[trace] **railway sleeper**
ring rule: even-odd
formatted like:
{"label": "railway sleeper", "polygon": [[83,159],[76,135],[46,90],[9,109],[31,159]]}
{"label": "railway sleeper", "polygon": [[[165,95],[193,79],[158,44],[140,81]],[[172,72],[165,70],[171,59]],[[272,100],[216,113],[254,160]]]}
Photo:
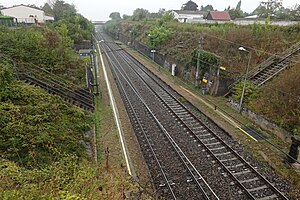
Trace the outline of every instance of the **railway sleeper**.
{"label": "railway sleeper", "polygon": [[188,112],[186,111],[182,112],[178,112],[176,113],[177,115],[184,114],[188,114]]}
{"label": "railway sleeper", "polygon": [[192,117],[189,113],[187,116],[186,115],[184,119],[181,119],[185,121],[186,120],[190,123],[196,123],[197,121],[192,119],[194,119],[194,117]]}
{"label": "railway sleeper", "polygon": [[176,110],[181,109],[183,111],[185,111],[185,109],[181,108],[183,107],[178,104],[171,104],[173,105],[168,105],[168,107],[169,107]]}
{"label": "railway sleeper", "polygon": [[[236,168],[244,166],[244,165],[245,164],[241,163],[236,164],[228,163],[230,165],[223,164],[226,165],[228,167],[234,169],[232,168]],[[249,170],[247,168],[244,170]],[[225,160],[225,162],[226,162],[226,161]]]}
{"label": "railway sleeper", "polygon": [[171,108],[175,113],[180,112],[182,112],[186,110],[181,107],[172,108],[171,106]]}
{"label": "railway sleeper", "polygon": [[248,170],[245,170],[237,172],[233,172],[234,177],[235,176],[238,176],[244,174],[250,173],[251,171],[247,169]]}
{"label": "railway sleeper", "polygon": [[265,197],[259,198],[256,199],[261,200],[266,200],[275,199],[279,197],[275,194],[273,194]]}
{"label": "railway sleeper", "polygon": [[173,99],[164,99],[163,97],[162,102],[164,102],[170,105],[170,104],[173,105],[178,105],[178,103]]}
{"label": "railway sleeper", "polygon": [[209,141],[217,139],[213,137],[211,138],[209,138],[201,139],[202,143],[204,141]]}
{"label": "railway sleeper", "polygon": [[201,126],[198,126],[192,127],[193,131],[196,130],[194,131],[201,129],[205,128],[204,127],[200,125]]}
{"label": "railway sleeper", "polygon": [[[202,137],[206,137],[206,134],[203,134],[209,131],[203,127],[201,128],[203,129],[199,129],[198,128],[197,133],[201,133],[200,137],[201,136]],[[211,134],[210,135],[211,137]]]}
{"label": "railway sleeper", "polygon": [[[204,145],[209,146],[222,144],[219,142],[215,142],[213,143],[207,143]],[[206,141],[204,139],[201,139],[202,142],[203,140]],[[222,147],[225,148],[223,145]],[[220,148],[221,148],[221,147],[220,147]]]}
{"label": "railway sleeper", "polygon": [[210,149],[211,151],[222,150],[220,149],[225,149],[225,147],[223,146],[219,147],[218,147]]}
{"label": "railway sleeper", "polygon": [[221,156],[230,154],[232,153],[228,151],[229,152],[220,153],[214,155],[216,156]]}
{"label": "railway sleeper", "polygon": [[244,183],[248,183],[252,182],[257,181],[260,179],[256,177],[253,178],[244,180],[243,180],[239,182],[243,184]]}
{"label": "railway sleeper", "polygon": [[232,158],[230,158],[221,160],[219,161],[224,162],[236,160],[238,159],[235,157],[234,157]]}
{"label": "railway sleeper", "polygon": [[246,189],[250,192],[256,192],[260,190],[262,190],[268,188],[268,186],[267,185],[263,185],[261,186],[249,189]]}
{"label": "railway sleeper", "polygon": [[177,115],[176,113],[176,115],[179,119],[185,123],[189,123],[190,122],[188,118],[190,117],[189,114],[183,115]]}
{"label": "railway sleeper", "polygon": [[[197,134],[198,137],[207,137],[207,136],[212,136],[212,134],[208,133],[208,134],[203,134],[203,132],[207,132],[207,130],[200,130],[200,131],[195,132],[195,134]],[[201,134],[199,134],[200,132]],[[201,138],[198,138],[201,139]],[[199,135],[198,134],[199,134]]]}

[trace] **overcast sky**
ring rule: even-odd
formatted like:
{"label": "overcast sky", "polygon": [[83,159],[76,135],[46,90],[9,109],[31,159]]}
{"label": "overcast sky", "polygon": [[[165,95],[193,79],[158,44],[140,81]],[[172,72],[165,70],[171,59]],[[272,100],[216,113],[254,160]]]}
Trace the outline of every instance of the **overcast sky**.
{"label": "overcast sky", "polygon": [[[125,14],[132,15],[133,11],[137,8],[144,8],[152,12],[157,12],[160,8],[164,8],[167,10],[171,10],[180,9],[182,4],[186,3],[189,0],[66,0],[64,1],[70,4],[74,4],[79,12],[87,18],[91,20],[108,20],[110,13],[115,11],[121,13],[121,15]],[[207,1],[199,0],[194,0],[194,2],[198,4],[198,6],[210,4],[213,5],[214,9],[221,10],[228,6],[235,7],[239,0],[211,0]],[[14,5],[23,4],[34,4],[38,6],[42,6],[48,0],[0,0],[0,4],[6,7]],[[242,10],[248,12],[252,12],[259,4],[261,0],[242,0]],[[290,7],[298,3],[299,5],[299,0],[283,0],[283,5],[286,7]]]}

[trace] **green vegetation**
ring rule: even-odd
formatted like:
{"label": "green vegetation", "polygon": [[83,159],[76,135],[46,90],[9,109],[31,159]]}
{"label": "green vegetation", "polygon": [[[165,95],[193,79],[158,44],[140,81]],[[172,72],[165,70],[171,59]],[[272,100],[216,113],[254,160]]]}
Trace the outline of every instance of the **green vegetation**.
{"label": "green vegetation", "polygon": [[61,98],[48,94],[42,90],[29,85],[18,82],[13,79],[12,70],[10,66],[1,64],[0,67],[1,80],[0,84],[0,98],[1,102],[0,107],[0,117],[1,139],[2,139],[1,146],[2,158],[14,161],[23,166],[30,167],[39,167],[59,160],[63,154],[73,154],[79,157],[83,157],[85,153],[82,143],[83,137],[83,133],[89,129],[91,121],[88,114],[80,110],[65,103]]}
{"label": "green vegetation", "polygon": [[300,135],[300,106],[299,99],[300,89],[299,85],[300,75],[300,64],[295,62],[295,65],[281,73],[280,75],[271,82],[267,83],[265,87],[261,88],[261,91],[258,96],[249,103],[250,108],[256,112],[261,114],[274,121],[274,122],[290,132],[293,135]]}
{"label": "green vegetation", "polygon": [[1,154],[0,163],[0,199],[86,199],[92,197],[97,200],[103,198],[98,186],[108,183],[101,180],[107,175],[101,175],[99,166],[95,166],[87,155],[84,143],[92,139],[84,136],[85,132],[91,129],[94,118],[92,114],[70,104],[58,96],[49,94],[44,90],[19,81],[15,77],[14,66],[27,68],[36,65],[51,72],[80,86],[85,85],[85,61],[79,59],[79,55],[72,49],[73,45],[89,38],[93,29],[92,24],[76,12],[71,15],[63,15],[57,18],[56,22],[39,27],[35,26],[25,28],[11,29],[0,27],[0,137],[0,150]]}
{"label": "green vegetation", "polygon": [[[245,26],[241,26],[230,23],[222,24],[195,24],[179,23],[175,21],[164,22],[163,20],[149,19],[137,22],[128,20],[123,20],[115,21],[114,24],[108,23],[110,30],[118,30],[120,33],[129,35],[131,30],[135,30],[135,39],[151,47],[155,47],[158,51],[174,58],[184,65],[186,71],[195,70],[197,61],[197,49],[199,37],[199,33],[202,32],[203,38],[202,46],[203,50],[200,56],[200,65],[202,75],[209,70],[209,66],[220,65],[226,67],[228,74],[244,74],[247,64],[249,55],[237,50],[240,46],[249,47],[253,49],[252,57],[250,65],[250,70],[257,66],[273,54],[278,54],[289,48],[292,45],[300,41],[300,23],[290,26],[273,26],[269,24],[264,25],[256,24]],[[293,73],[285,72],[265,87],[260,90],[256,90],[251,84],[247,84],[245,99],[244,104],[255,112],[264,116],[287,130],[292,134],[299,134],[300,126],[299,119],[300,106],[298,102],[300,91],[294,88],[299,88],[297,82],[300,78],[295,76],[299,73],[299,59],[296,59],[295,65],[290,69]],[[242,84],[237,86],[234,98],[237,100],[241,96]],[[165,29],[170,33],[177,33],[175,34],[165,35]],[[138,25],[138,29],[133,28]],[[237,5],[237,11],[240,5]]]}
{"label": "green vegetation", "polygon": [[80,14],[78,13],[77,12],[75,6],[67,3],[61,0],[52,0],[54,1],[50,1],[44,5],[42,9],[48,14],[53,15],[55,19],[55,22],[49,25],[50,26],[55,27],[66,26],[68,30],[68,36],[72,39],[75,44],[81,43],[84,40],[90,40],[90,35],[94,30],[93,24]]}
{"label": "green vegetation", "polygon": [[84,84],[85,72],[84,64],[72,48],[73,44],[73,40],[69,36],[69,28],[63,23],[54,27],[36,27],[15,29],[11,30],[0,26],[0,47],[1,55],[9,58],[15,61],[19,67],[24,66],[29,68],[31,63],[50,71],[55,74],[59,74],[66,79],[79,85]]}
{"label": "green vegetation", "polygon": [[156,48],[162,45],[171,37],[172,33],[173,32],[169,29],[163,26],[154,26],[156,27],[152,27],[146,34],[147,34],[147,43],[150,48]]}
{"label": "green vegetation", "polygon": [[[243,103],[247,105],[251,104],[253,101],[258,95],[258,88],[250,81],[246,81],[246,85],[244,94]],[[234,91],[234,95],[232,97],[234,101],[239,102],[242,94],[242,90],[244,85],[244,81],[241,81],[240,83],[235,86]]]}

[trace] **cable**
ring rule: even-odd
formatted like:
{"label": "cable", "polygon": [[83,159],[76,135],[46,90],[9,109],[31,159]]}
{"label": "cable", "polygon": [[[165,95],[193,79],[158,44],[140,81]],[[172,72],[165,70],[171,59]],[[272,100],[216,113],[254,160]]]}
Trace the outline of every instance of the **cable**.
{"label": "cable", "polygon": [[[299,163],[300,165],[300,162],[295,159],[285,152],[278,146],[275,144],[274,144],[268,140],[262,135],[255,130],[250,127],[248,127],[251,131],[255,133],[257,136],[261,138],[274,148],[278,150],[282,154],[286,156],[295,162]],[[219,106],[219,105],[212,102],[200,93],[197,90],[197,94],[199,95],[211,104],[215,106],[220,110],[225,113],[239,124],[243,126],[247,126],[245,124],[238,119],[233,116],[232,115],[228,113],[220,107]],[[180,79],[180,83],[181,82],[189,88],[191,88],[192,87],[185,82]],[[277,152],[275,153],[280,156],[282,156]],[[210,62],[209,64],[211,64]]]}
{"label": "cable", "polygon": [[[257,49],[252,47],[249,47],[249,46],[234,42],[226,39],[211,35],[206,34],[208,33],[202,33],[206,36],[216,39],[224,41],[229,43],[234,44],[238,46],[242,46],[246,48],[250,49],[254,51],[263,53],[271,56],[275,56],[281,58],[285,58],[285,56],[282,56],[272,53],[262,50]],[[292,62],[300,64],[300,62],[299,61],[291,60],[291,62]]]}
{"label": "cable", "polygon": [[[296,101],[300,100],[298,99],[300,98],[292,94],[276,89],[269,86],[264,85],[264,87],[266,87],[281,93],[285,94],[294,98],[296,98]],[[195,56],[191,57],[193,58],[200,61],[200,62],[216,68],[217,68],[221,67],[217,65],[216,64],[205,61],[201,59],[197,59],[199,58]],[[233,72],[227,70],[224,72],[232,73],[230,74],[235,74],[235,72]],[[139,42],[137,42],[141,45],[146,47],[146,45]],[[125,47],[127,48],[123,48],[126,49],[131,47]],[[118,49],[121,50],[123,49]]]}

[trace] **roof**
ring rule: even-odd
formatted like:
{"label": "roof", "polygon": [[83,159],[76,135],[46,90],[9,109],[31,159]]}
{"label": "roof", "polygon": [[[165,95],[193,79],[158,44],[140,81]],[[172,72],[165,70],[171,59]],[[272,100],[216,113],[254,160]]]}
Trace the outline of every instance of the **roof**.
{"label": "roof", "polygon": [[178,14],[183,14],[198,15],[205,15],[208,13],[204,11],[197,11],[183,10],[172,10]]}
{"label": "roof", "polygon": [[244,17],[244,18],[249,19],[255,19],[259,17],[258,15],[252,15],[248,16]]}
{"label": "roof", "polygon": [[8,7],[1,9],[0,10],[4,10],[16,7],[22,6],[34,9],[38,10],[43,11],[43,10],[37,7],[31,6],[20,4],[21,5],[16,5],[9,7]]}
{"label": "roof", "polygon": [[44,18],[44,20],[49,21],[54,21],[54,17],[52,16],[45,15]]}
{"label": "roof", "polygon": [[213,21],[214,20],[229,21],[231,20],[231,18],[228,12],[224,11],[211,11],[208,13],[208,17],[210,15]]}

